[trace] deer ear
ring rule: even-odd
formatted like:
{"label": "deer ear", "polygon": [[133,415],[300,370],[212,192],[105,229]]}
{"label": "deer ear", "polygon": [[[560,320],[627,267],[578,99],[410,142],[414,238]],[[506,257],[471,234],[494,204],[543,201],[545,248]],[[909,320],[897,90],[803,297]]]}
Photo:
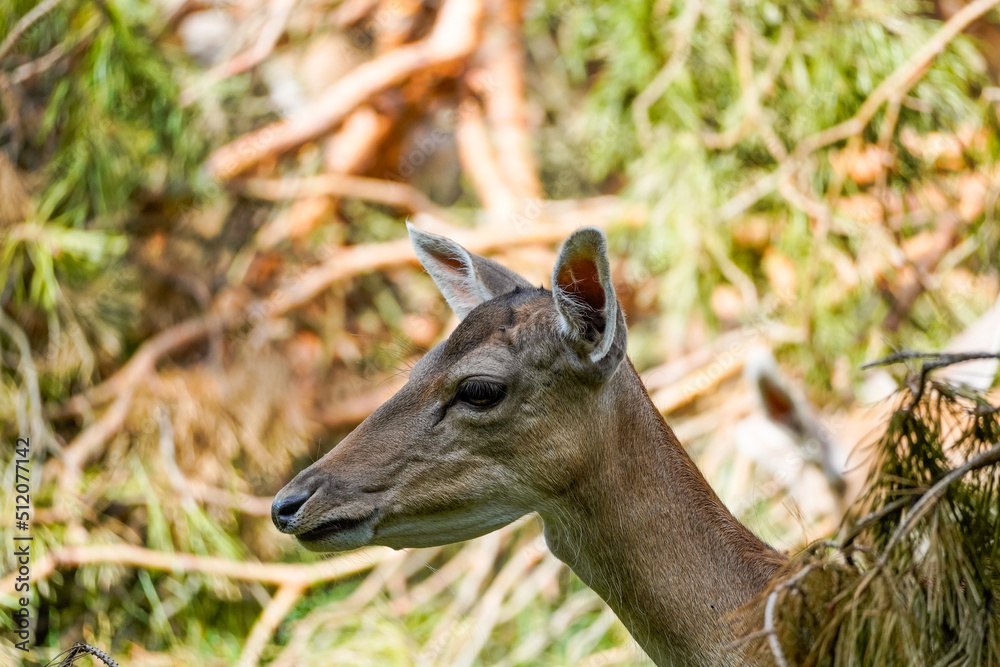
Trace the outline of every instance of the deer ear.
{"label": "deer ear", "polygon": [[601,365],[606,374],[612,373],[625,354],[626,331],[624,321],[611,280],[606,238],[601,230],[594,228],[582,228],[571,235],[563,245],[553,273],[553,292],[556,307],[560,315],[563,332],[587,350],[590,361]]}
{"label": "deer ear", "polygon": [[778,367],[777,362],[769,349],[762,347],[753,347],[748,351],[744,366],[744,376],[758,396],[762,409],[771,421],[784,426],[802,438],[808,437],[800,403],[790,390]]}
{"label": "deer ear", "polygon": [[410,238],[418,259],[440,290],[448,303],[459,319],[463,319],[478,305],[520,287],[531,288],[531,284],[514,272],[490,260],[470,252],[450,239],[423,231],[406,222]]}

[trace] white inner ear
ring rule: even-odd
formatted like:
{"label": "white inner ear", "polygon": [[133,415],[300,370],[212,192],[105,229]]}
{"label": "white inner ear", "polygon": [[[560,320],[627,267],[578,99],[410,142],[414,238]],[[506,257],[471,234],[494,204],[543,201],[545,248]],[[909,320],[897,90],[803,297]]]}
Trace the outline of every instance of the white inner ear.
{"label": "white inner ear", "polygon": [[460,319],[464,319],[474,308],[494,297],[478,278],[472,258],[464,248],[446,238],[423,232],[408,224],[414,249],[418,259],[438,287],[448,304]]}
{"label": "white inner ear", "polygon": [[[486,288],[477,278],[471,257],[463,251],[461,255],[452,255],[451,257],[462,264],[462,269],[456,269],[449,263],[434,264],[436,270],[432,270],[430,264],[425,266],[450,306],[460,319],[464,319],[477,306],[493,298]],[[435,272],[443,273],[440,277],[436,276]]]}

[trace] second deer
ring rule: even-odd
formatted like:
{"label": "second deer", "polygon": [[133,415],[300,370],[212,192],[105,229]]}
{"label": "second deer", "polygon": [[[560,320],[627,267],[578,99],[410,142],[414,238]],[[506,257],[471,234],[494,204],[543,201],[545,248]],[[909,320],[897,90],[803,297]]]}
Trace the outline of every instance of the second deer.
{"label": "second deer", "polygon": [[653,404],[626,354],[626,325],[611,282],[605,235],[597,229],[582,228],[566,239],[554,268],[551,291],[533,286],[517,274],[446,239],[409,226],[417,256],[461,321],[447,340],[432,349],[415,365],[405,386],[324,457],[297,475],[275,498],[271,511],[275,525],[313,551],[339,551],[371,544],[399,548],[441,545],[479,537],[531,512],[541,516],[548,547],[609,604],[645,651],[659,665],[739,664],[742,659],[727,648],[733,640],[724,617],[760,593],[786,558],[753,535],[722,504]]}

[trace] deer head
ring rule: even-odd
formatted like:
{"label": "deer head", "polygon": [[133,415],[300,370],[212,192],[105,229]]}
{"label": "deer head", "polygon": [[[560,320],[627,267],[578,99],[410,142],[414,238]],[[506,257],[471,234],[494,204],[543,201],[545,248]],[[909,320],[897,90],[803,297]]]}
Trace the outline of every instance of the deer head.
{"label": "deer head", "polygon": [[271,514],[277,529],[294,536],[310,551],[337,551],[375,544],[398,548],[440,545],[474,538],[501,527],[526,514],[544,509],[577,483],[601,452],[590,445],[594,419],[605,413],[609,398],[605,389],[625,358],[626,327],[610,278],[605,236],[599,229],[581,228],[565,241],[553,272],[552,291],[534,287],[519,275],[444,238],[407,226],[418,258],[461,321],[449,338],[429,351],[412,369],[407,384],[321,459],[299,474],[276,495]]}

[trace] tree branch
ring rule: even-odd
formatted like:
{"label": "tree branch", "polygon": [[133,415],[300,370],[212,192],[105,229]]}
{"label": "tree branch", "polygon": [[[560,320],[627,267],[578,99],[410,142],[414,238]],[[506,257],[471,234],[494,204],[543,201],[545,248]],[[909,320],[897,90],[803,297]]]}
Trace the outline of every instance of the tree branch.
{"label": "tree branch", "polygon": [[[168,553],[129,544],[112,544],[108,545],[65,546],[49,553],[33,564],[30,581],[35,582],[49,578],[57,569],[99,565],[120,565],[139,569],[171,572],[176,574],[191,573],[225,577],[237,580],[284,586],[298,586],[306,588],[319,583],[344,578],[367,570],[394,554],[390,550],[368,548],[312,564],[291,564],[236,561],[224,558],[185,553]],[[0,595],[10,595],[14,593],[17,571],[0,580]]]}
{"label": "tree branch", "polygon": [[330,86],[321,97],[290,119],[276,122],[244,135],[215,151],[206,162],[209,173],[218,181],[226,181],[245,171],[266,157],[289,150],[331,130],[358,106],[376,94],[403,81],[412,74],[433,66],[447,64],[468,56],[477,44],[482,5],[481,0],[448,0],[440,8],[437,21],[430,35],[421,41],[401,46],[359,66]]}

